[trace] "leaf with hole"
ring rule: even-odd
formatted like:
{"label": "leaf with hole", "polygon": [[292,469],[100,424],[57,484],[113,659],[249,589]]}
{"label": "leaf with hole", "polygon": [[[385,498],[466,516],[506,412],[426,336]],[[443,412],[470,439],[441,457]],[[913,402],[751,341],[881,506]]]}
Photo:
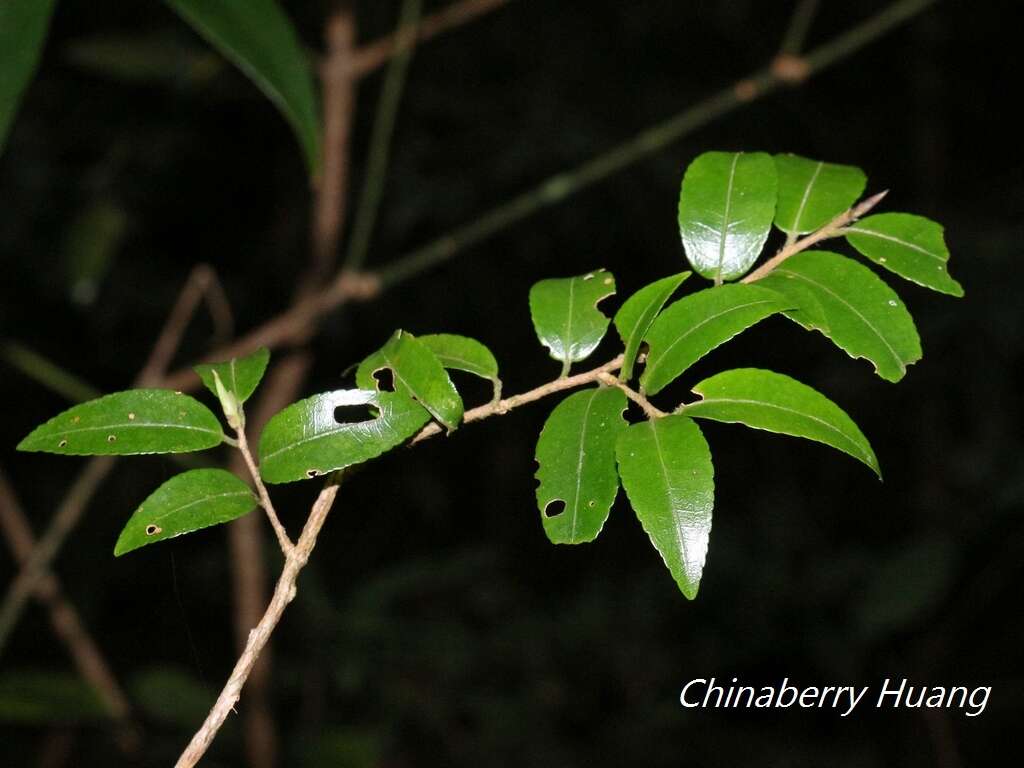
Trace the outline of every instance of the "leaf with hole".
{"label": "leaf with hole", "polygon": [[[429,412],[405,394],[364,390],[338,390],[317,395],[290,405],[270,419],[263,431],[259,444],[260,469],[263,480],[269,483],[286,483],[315,477],[372,459],[400,444],[413,435],[430,420]],[[357,413],[357,420],[349,421],[351,411]]]}
{"label": "leaf with hole", "polygon": [[695,271],[717,283],[738,278],[748,271],[760,253],[770,231],[775,210],[777,181],[775,165],[770,155],[763,153],[742,153],[708,152],[697,157],[686,170],[682,184],[678,209],[679,228],[687,258]]}
{"label": "leaf with hole", "polygon": [[2,150],[19,105],[23,93],[34,74],[43,48],[55,0],[3,0],[0,4],[0,150]]}
{"label": "leaf with hole", "polygon": [[854,205],[866,187],[866,176],[858,167],[821,162],[790,154],[779,154],[774,156],[778,179],[778,197],[775,219],[776,226],[791,237],[817,230]]}
{"label": "leaf with hole", "polygon": [[19,443],[18,450],[47,452],[68,455],[120,455],[188,452],[215,447],[223,441],[224,435],[216,416],[201,403],[182,393],[159,389],[137,389],[112,394],[72,407],[38,427]]}
{"label": "leaf with hole", "polygon": [[641,389],[649,394],[655,394],[680,375],[705,355],[741,332],[773,314],[795,305],[784,297],[768,289],[756,285],[737,284],[710,288],[688,295],[672,304],[659,315],[652,325],[645,338],[649,348],[645,368],[640,378]]}
{"label": "leaf with hole", "polygon": [[194,369],[204,384],[214,395],[218,395],[213,372],[218,374],[223,385],[229,393],[233,394],[239,403],[244,403],[256,389],[264,374],[269,360],[268,348],[262,347],[251,354],[240,358],[233,358],[226,362],[196,365]]}
{"label": "leaf with hole", "polygon": [[539,467],[536,474],[539,484],[536,495],[545,532],[552,542],[574,544],[592,541],[597,537],[607,519],[618,489],[615,455],[615,441],[626,425],[622,415],[627,406],[626,396],[620,389],[602,387],[574,393],[562,401],[550,414],[539,437],[535,454]]}
{"label": "leaf with hole", "polygon": [[748,368],[725,371],[702,381],[693,387],[693,391],[701,396],[701,400],[684,406],[678,411],[692,418],[703,418],[723,422],[744,424],[752,428],[809,439],[828,445],[851,456],[865,464],[881,477],[879,465],[869,442],[849,416],[833,402],[812,388],[789,377],[766,370]]}
{"label": "leaf with hole", "polygon": [[310,176],[317,176],[320,160],[320,135],[318,107],[308,56],[289,19],[275,0],[165,0],[169,6],[222,54],[248,76],[285,117],[291,126],[303,150]]}
{"label": "leaf with hole", "polygon": [[868,268],[850,259],[826,251],[809,251],[793,255],[759,283],[790,298],[794,308],[785,315],[808,329],[820,331],[853,358],[865,358],[872,362],[880,378],[895,382],[905,375],[907,366],[919,360],[922,354],[918,335],[911,316],[895,292]]}
{"label": "leaf with hole", "polygon": [[433,353],[445,369],[467,372],[491,381],[494,389],[494,401],[500,400],[501,388],[501,381],[498,375],[498,364],[492,352],[480,342],[470,337],[451,334],[431,334],[416,338]]}
{"label": "leaf with hole", "polygon": [[230,521],[249,513],[257,506],[257,500],[249,486],[235,475],[223,469],[196,469],[179,474],[161,485],[137,508],[123,529],[115,545],[114,555],[118,556],[146,545]]}
{"label": "leaf with hole", "polygon": [[924,217],[903,213],[884,213],[863,219],[845,228],[847,241],[858,251],[875,263],[906,279],[936,291],[958,297],[965,295],[962,286],[947,273],[947,262],[950,255],[944,239],[943,226]]}
{"label": "leaf with hole", "polygon": [[393,375],[395,391],[408,395],[425,407],[433,417],[451,431],[457,428],[462,418],[464,407],[460,396],[440,360],[422,341],[406,331],[398,330],[381,349],[364,359],[357,369],[356,382],[359,389],[379,389],[379,383],[374,374],[383,369],[390,370]]}
{"label": "leaf with hole", "polygon": [[615,293],[615,281],[611,273],[601,269],[582,276],[543,280],[530,287],[529,304],[534,328],[541,343],[549,349],[551,358],[563,362],[563,370],[567,371],[570,364],[585,359],[597,348],[608,327],[609,318],[597,308],[599,302]]}
{"label": "leaf with hole", "polygon": [[613,321],[625,346],[623,362],[620,372],[620,380],[627,381],[631,379],[634,365],[643,339],[658,314],[671,296],[691,273],[683,272],[654,282],[637,291],[625,302],[616,314]]}
{"label": "leaf with hole", "polygon": [[689,600],[696,597],[708,548],[714,497],[713,467],[709,448],[697,425],[685,416],[673,415],[636,424],[623,431],[617,441],[616,454],[622,483],[634,511],[682,592]]}

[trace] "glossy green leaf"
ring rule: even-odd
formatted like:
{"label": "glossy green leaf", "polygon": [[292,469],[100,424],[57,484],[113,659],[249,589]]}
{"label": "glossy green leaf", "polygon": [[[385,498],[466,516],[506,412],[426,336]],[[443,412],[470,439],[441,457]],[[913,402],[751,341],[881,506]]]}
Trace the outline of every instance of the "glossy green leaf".
{"label": "glossy green leaf", "polygon": [[904,376],[907,366],[921,359],[920,341],[911,316],[895,292],[868,268],[850,259],[825,251],[807,251],[789,258],[759,283],[787,296],[796,308],[784,314],[807,328],[820,331],[852,357],[872,361],[879,376],[889,381],[898,381]]}
{"label": "glossy green leaf", "polygon": [[939,292],[959,297],[965,295],[962,286],[947,273],[947,263],[950,254],[945,242],[941,225],[924,217],[903,213],[884,213],[863,219],[845,228],[847,241],[859,252],[877,264],[911,281]]}
{"label": "glossy green leaf", "polygon": [[607,519],[618,489],[615,455],[616,438],[627,425],[622,416],[627,406],[626,396],[620,389],[603,387],[574,393],[561,402],[548,417],[537,444],[536,457],[539,467],[536,476],[540,484],[537,490],[537,500],[545,531],[552,542],[573,544],[591,541],[597,537]]}
{"label": "glossy green leaf", "polygon": [[229,60],[247,75],[282,113],[291,125],[304,152],[310,175],[317,175],[320,159],[320,132],[318,110],[312,75],[307,56],[290,20],[275,0],[165,0],[177,13]]}
{"label": "glossy green leaf", "polygon": [[408,395],[421,404],[442,424],[450,431],[458,427],[463,415],[463,403],[442,363],[428,346],[408,332],[400,330],[394,333],[384,347],[366,358],[358,367],[356,377],[357,386],[363,389],[378,389],[378,382],[373,375],[377,370],[388,369],[392,372],[396,391]]}
{"label": "glossy green leaf", "polygon": [[602,269],[579,277],[543,280],[533,285],[529,294],[529,303],[533,324],[539,339],[549,350],[552,358],[563,362],[563,371],[567,371],[570,364],[585,359],[595,350],[607,330],[609,318],[596,308],[599,302],[615,293],[615,280],[611,274]]}
{"label": "glossy green leaf", "polygon": [[218,395],[214,379],[214,370],[218,374],[223,385],[240,403],[244,403],[256,389],[264,374],[269,360],[269,352],[267,348],[261,347],[250,355],[239,358],[233,358],[226,362],[196,365],[194,369],[204,384],[214,395]]}
{"label": "glossy green leaf", "polygon": [[498,365],[494,356],[488,348],[477,340],[465,336],[450,334],[433,334],[418,337],[419,341],[432,351],[445,369],[467,372],[491,381],[494,388],[494,400],[500,399],[501,389],[501,381],[498,375]]}
{"label": "glossy green leaf", "polygon": [[774,224],[789,235],[799,235],[817,230],[848,209],[859,199],[866,185],[866,176],[858,167],[821,162],[790,154],[781,154],[773,156],[778,176],[778,199]]}
{"label": "glossy green leaf", "polygon": [[34,74],[44,45],[51,15],[55,4],[55,0],[3,0],[0,4],[0,150],[2,150],[19,105],[23,92]]}
{"label": "glossy green leaf", "polygon": [[763,319],[795,305],[775,292],[759,286],[743,284],[737,284],[711,288],[688,295],[671,305],[658,316],[645,338],[649,348],[645,369],[640,379],[641,388],[648,394],[655,394],[685,371],[707,353]]}
{"label": "glossy green leaf", "polygon": [[223,433],[216,416],[201,403],[182,393],[159,389],[137,389],[112,394],[72,407],[38,427],[19,443],[18,450],[47,452],[68,455],[118,455],[189,452],[215,447],[223,441]]}
{"label": "glossy green leaf", "polygon": [[620,379],[625,382],[632,378],[633,367],[643,339],[657,315],[671,296],[691,273],[683,272],[654,282],[637,291],[625,302],[616,314],[613,321],[625,346],[623,362],[620,372]]}
{"label": "glossy green leaf", "polygon": [[673,415],[636,424],[625,429],[617,441],[616,454],[622,483],[634,511],[682,592],[690,599],[696,598],[707,551],[711,526],[714,495],[713,467],[709,448],[697,425],[685,416]]}
{"label": "glossy green leaf", "polygon": [[[259,443],[260,469],[264,481],[270,483],[285,483],[314,477],[366,461],[382,454],[409,438],[429,421],[430,415],[426,409],[404,394],[363,390],[340,390],[321,394],[292,404],[271,418],[264,430]],[[346,418],[345,410],[350,408],[358,411],[359,421],[337,421],[336,412]]]}
{"label": "glossy green leaf", "polygon": [[138,507],[126,524],[115,545],[114,555],[119,556],[125,553],[153,543],[233,520],[246,514],[256,507],[257,500],[249,486],[232,473],[222,469],[196,469],[179,474],[161,485]]}
{"label": "glossy green leaf", "polygon": [[678,212],[679,228],[687,258],[696,272],[717,283],[738,278],[747,272],[757,258],[769,234],[775,210],[777,181],[775,165],[770,155],[763,153],[741,153],[707,152],[697,157],[687,169],[682,184]]}
{"label": "glossy green leaf", "polygon": [[791,378],[771,371],[747,368],[725,371],[702,381],[692,389],[704,399],[683,407],[678,411],[692,418],[704,418],[722,422],[741,423],[753,428],[814,440],[835,448],[859,460],[881,476],[877,460],[869,442],[849,416],[833,402],[812,388]]}

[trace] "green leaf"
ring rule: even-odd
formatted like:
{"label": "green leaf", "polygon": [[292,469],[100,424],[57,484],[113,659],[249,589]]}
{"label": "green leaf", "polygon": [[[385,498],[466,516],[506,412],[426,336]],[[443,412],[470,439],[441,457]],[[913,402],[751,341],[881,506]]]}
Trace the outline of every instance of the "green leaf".
{"label": "green leaf", "polygon": [[113,394],[72,407],[38,427],[19,443],[18,450],[37,451],[67,455],[118,455],[189,452],[215,447],[223,441],[224,435],[216,416],[201,403],[182,393],[159,389],[136,389]]}
{"label": "green leaf", "polygon": [[563,362],[563,373],[567,372],[571,363],[583,360],[595,350],[607,330],[609,318],[596,308],[599,302],[615,293],[615,279],[610,273],[601,269],[581,276],[568,278],[543,280],[533,285],[529,294],[529,302],[533,324],[539,339],[549,350],[552,358]]}
{"label": "green leaf", "polygon": [[817,230],[848,209],[858,200],[866,185],[866,175],[857,167],[816,161],[791,154],[779,154],[774,156],[778,177],[778,200],[774,223],[783,231],[793,236]]}
{"label": "green leaf", "polygon": [[442,424],[450,431],[454,430],[461,421],[464,407],[461,398],[441,363],[428,346],[406,331],[398,330],[380,350],[367,357],[358,367],[356,377],[357,386],[363,389],[378,389],[378,382],[372,374],[383,369],[390,369],[393,374],[396,391],[408,395],[421,404]]}
{"label": "green leaf", "polygon": [[196,469],[179,474],[161,485],[137,508],[123,529],[115,545],[114,555],[118,556],[146,545],[230,521],[249,513],[258,503],[249,486],[232,473],[222,469]]}
{"label": "green leaf", "polygon": [[214,395],[218,395],[213,372],[218,374],[222,383],[229,393],[233,394],[239,403],[244,403],[256,389],[264,374],[269,360],[269,352],[267,348],[261,347],[250,355],[239,358],[233,358],[226,362],[196,365],[194,369],[204,384]]}
{"label": "green leaf", "polygon": [[849,416],[833,402],[812,388],[791,378],[771,371],[748,368],[723,372],[702,381],[692,389],[704,399],[683,407],[677,411],[693,418],[704,418],[722,422],[741,423],[753,428],[814,440],[833,447],[861,461],[881,477],[879,465],[869,442]]}
{"label": "green leaf", "polygon": [[109,717],[98,694],[76,675],[38,670],[9,670],[0,675],[0,722],[52,726],[56,723],[75,723],[85,721],[100,721]]}
{"label": "green leaf", "polygon": [[418,337],[419,341],[432,351],[445,369],[467,372],[491,381],[494,388],[494,401],[500,399],[501,389],[501,381],[498,375],[498,365],[494,356],[488,348],[477,340],[464,336],[449,334],[434,334]]}
{"label": "green leaf", "polygon": [[773,291],[755,285],[737,284],[706,289],[687,296],[672,304],[658,316],[645,338],[649,348],[645,369],[640,379],[641,388],[648,394],[655,394],[680,375],[706,354],[744,330],[775,313],[795,306]]}
{"label": "green leaf", "polygon": [[[264,430],[259,443],[260,467],[264,481],[270,483],[285,483],[314,477],[366,461],[384,453],[413,435],[430,420],[430,413],[405,394],[362,390],[339,390],[321,394],[292,404],[271,418]],[[366,413],[367,417],[355,422],[337,421],[336,409],[355,407],[365,412],[372,406],[377,412],[376,416]]]}
{"label": "green leaf", "polygon": [[947,273],[947,263],[950,254],[945,242],[941,225],[924,217],[903,213],[885,213],[863,219],[845,228],[846,238],[855,249],[875,263],[911,281],[939,292],[959,297],[965,295],[962,286]]}
{"label": "green leaf", "polygon": [[625,302],[616,314],[613,321],[625,346],[623,362],[620,372],[620,380],[627,381],[632,378],[633,367],[643,338],[668,299],[691,273],[683,272],[654,282],[637,291]]}
{"label": "green leaf", "polygon": [[[620,389],[603,387],[574,393],[561,402],[548,417],[537,444],[536,457],[539,467],[536,476],[540,484],[537,490],[537,499],[545,531],[552,542],[573,544],[591,541],[597,537],[607,519],[618,489],[615,456],[615,439],[627,425],[622,416],[627,406],[626,395]],[[552,505],[561,507],[557,512]]]}
{"label": "green leaf", "polygon": [[894,382],[903,378],[907,366],[921,359],[920,341],[911,316],[897,295],[868,268],[850,259],[826,251],[809,251],[793,255],[759,283],[787,296],[796,308],[784,314],[806,328],[820,331],[851,356],[870,360],[881,378]]}
{"label": "green leaf", "polygon": [[622,484],[642,526],[661,555],[672,576],[686,597],[692,600],[696,597],[707,551],[711,526],[714,492],[713,467],[709,448],[696,424],[685,416],[673,415],[636,424],[624,430],[617,441],[616,452]]}
{"label": "green leaf", "polygon": [[23,93],[34,73],[42,52],[55,0],[3,0],[0,4],[0,151],[4,145]]}
{"label": "green leaf", "polygon": [[312,76],[305,51],[288,17],[274,0],[166,0],[167,4],[223,55],[245,73],[276,106],[290,123],[303,150],[310,175],[317,176],[320,160],[320,131],[317,102]]}
{"label": "green leaf", "polygon": [[777,179],[775,165],[770,155],[763,153],[741,153],[707,152],[697,157],[687,169],[682,184],[678,213],[679,227],[686,255],[694,270],[717,283],[738,278],[747,272],[757,258],[769,234],[775,210]]}

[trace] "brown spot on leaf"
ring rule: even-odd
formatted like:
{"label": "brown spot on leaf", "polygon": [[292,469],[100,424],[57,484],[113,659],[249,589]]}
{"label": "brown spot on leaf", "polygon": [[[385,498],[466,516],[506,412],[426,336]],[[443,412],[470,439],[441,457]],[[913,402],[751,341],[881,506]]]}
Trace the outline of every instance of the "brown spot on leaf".
{"label": "brown spot on leaf", "polygon": [[107,439],[108,443],[112,443],[116,442],[117,438],[115,434],[111,434],[107,436]]}
{"label": "brown spot on leaf", "polygon": [[158,534],[162,532],[162,529],[159,525],[151,524],[146,527],[145,532],[147,536],[153,536]]}

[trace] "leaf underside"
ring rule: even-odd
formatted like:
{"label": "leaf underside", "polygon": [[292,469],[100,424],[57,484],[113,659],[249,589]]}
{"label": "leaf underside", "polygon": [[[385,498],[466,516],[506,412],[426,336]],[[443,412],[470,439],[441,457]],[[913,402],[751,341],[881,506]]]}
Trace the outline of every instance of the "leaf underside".
{"label": "leaf underside", "polygon": [[673,415],[633,425],[622,432],[617,442],[616,452],[620,475],[632,508],[683,594],[691,600],[697,595],[709,541],[714,497],[713,467],[709,448],[695,422],[685,416]]}
{"label": "leaf underside", "polygon": [[[574,544],[592,541],[597,537],[607,519],[619,486],[615,457],[615,440],[626,425],[622,415],[628,405],[625,394],[620,389],[603,387],[574,393],[562,401],[550,414],[540,435],[536,449],[538,489],[536,495],[545,532],[552,542]],[[557,514],[552,514],[555,505],[561,507]]]}

